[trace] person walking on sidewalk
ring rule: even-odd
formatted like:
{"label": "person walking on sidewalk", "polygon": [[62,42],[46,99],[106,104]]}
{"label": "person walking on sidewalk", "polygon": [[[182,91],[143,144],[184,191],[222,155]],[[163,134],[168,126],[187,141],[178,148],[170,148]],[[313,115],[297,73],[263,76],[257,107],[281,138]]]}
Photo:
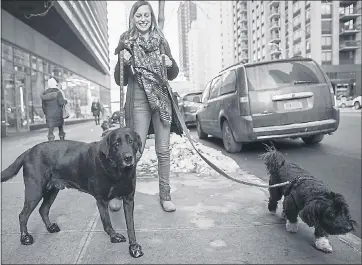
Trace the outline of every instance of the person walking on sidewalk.
{"label": "person walking on sidewalk", "polygon": [[59,87],[57,80],[52,77],[48,81],[48,88],[41,94],[42,104],[42,108],[45,116],[48,129],[48,140],[52,142],[55,138],[54,133],[54,127],[58,127],[59,131],[59,136],[60,140],[64,140],[65,136],[64,128],[63,107],[68,103]]}
{"label": "person walking on sidewalk", "polygon": [[100,117],[101,107],[100,103],[98,99],[95,99],[92,104],[91,109],[92,112],[95,119],[96,126],[97,125],[101,124],[100,123]]}
{"label": "person walking on sidewalk", "polygon": [[[130,44],[130,48],[133,56],[132,60],[137,73],[133,76],[130,66],[131,54],[127,51],[124,52],[124,85],[127,86],[127,91],[125,107],[125,116],[126,126],[132,129],[140,135],[142,142],[142,150],[144,149],[147,135],[155,133],[155,148],[158,159],[159,191],[160,203],[164,211],[169,212],[177,210],[171,199],[170,190],[170,133],[174,132],[181,135],[183,131],[172,107],[170,96],[167,89],[151,76],[145,69],[155,72],[169,80],[175,79],[179,73],[179,69],[175,61],[172,57],[169,45],[162,32],[158,27],[152,7],[147,1],[136,1],[131,9],[129,20],[129,30],[122,34],[117,48],[114,53],[118,55],[123,43]],[[119,59],[114,72],[114,77],[117,84],[120,86]],[[164,76],[164,69],[161,56],[164,56],[168,76]],[[165,55],[161,55],[162,48],[164,47]]]}

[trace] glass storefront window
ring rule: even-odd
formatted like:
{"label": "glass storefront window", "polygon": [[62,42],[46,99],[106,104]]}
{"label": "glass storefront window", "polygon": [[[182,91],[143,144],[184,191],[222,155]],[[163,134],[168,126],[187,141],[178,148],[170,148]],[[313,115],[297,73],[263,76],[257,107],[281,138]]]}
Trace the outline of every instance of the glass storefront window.
{"label": "glass storefront window", "polygon": [[45,61],[43,61],[42,64],[42,68],[44,73],[49,73],[48,68],[48,63]]}
{"label": "glass storefront window", "polygon": [[31,68],[35,70],[37,70],[37,58],[35,56],[31,56]]}
{"label": "glass storefront window", "polygon": [[18,49],[14,48],[14,61],[15,63],[27,66],[30,66],[30,56],[29,54]]}
{"label": "glass storefront window", "polygon": [[14,66],[12,61],[7,60],[2,58],[2,67],[6,69],[10,69],[12,70]]}
{"label": "glass storefront window", "polygon": [[[4,70],[7,69],[14,71],[15,75],[21,77],[26,81],[28,77],[29,82],[25,83],[27,87],[22,93],[27,93],[26,97],[28,101],[28,109],[25,114],[31,124],[44,123],[44,114],[42,110],[40,94],[47,88],[47,80],[52,76],[58,78],[61,83],[61,87],[68,101],[68,105],[70,112],[70,118],[85,118],[92,117],[91,108],[92,101],[99,98],[102,108],[102,114],[107,115],[104,109],[110,107],[110,90],[57,65],[43,59],[39,59],[37,55],[29,54],[8,44],[2,43],[2,66]],[[4,90],[2,94],[4,97],[2,104],[3,112],[9,111],[12,114],[12,100],[11,89],[7,89],[10,83],[5,81],[6,87],[2,87]],[[8,122],[12,123],[11,117]],[[10,110],[5,109],[10,106]],[[17,130],[15,126],[14,130]]]}
{"label": "glass storefront window", "polygon": [[44,123],[44,114],[42,110],[41,94],[45,89],[44,77],[43,73],[42,73],[38,71],[32,70],[31,80],[32,92],[32,100],[29,105],[31,111],[29,114],[32,121],[32,123]]}
{"label": "glass storefront window", "polygon": [[43,72],[43,63],[42,59],[37,58],[37,61],[39,69],[38,70],[42,72]]}
{"label": "glass storefront window", "polygon": [[2,58],[7,59],[11,61],[13,61],[13,50],[12,46],[9,45],[2,42]]}
{"label": "glass storefront window", "polygon": [[14,70],[18,72],[27,73],[25,74],[30,75],[31,73],[31,71],[29,67],[26,67],[22,65],[15,64],[14,66]]}
{"label": "glass storefront window", "polygon": [[55,77],[62,78],[63,76],[63,70],[62,68],[57,66],[53,66],[52,73]]}

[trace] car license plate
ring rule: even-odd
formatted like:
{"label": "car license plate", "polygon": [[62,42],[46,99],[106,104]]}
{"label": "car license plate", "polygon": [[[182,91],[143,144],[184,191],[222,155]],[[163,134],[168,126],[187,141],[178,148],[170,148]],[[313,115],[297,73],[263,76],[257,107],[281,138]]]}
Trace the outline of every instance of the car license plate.
{"label": "car license plate", "polygon": [[303,105],[301,101],[289,101],[291,102],[284,103],[284,109],[287,110],[291,110],[302,109],[303,107]]}

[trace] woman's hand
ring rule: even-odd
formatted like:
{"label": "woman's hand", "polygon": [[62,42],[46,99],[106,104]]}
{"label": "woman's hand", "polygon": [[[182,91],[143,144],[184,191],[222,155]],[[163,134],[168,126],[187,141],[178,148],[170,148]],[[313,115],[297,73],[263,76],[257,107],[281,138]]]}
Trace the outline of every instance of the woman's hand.
{"label": "woman's hand", "polygon": [[124,56],[123,56],[126,61],[128,62],[130,59],[132,55],[126,50],[124,50]]}
{"label": "woman's hand", "polygon": [[173,63],[172,62],[170,58],[165,54],[160,55],[163,56],[165,59],[165,63],[166,67],[171,67]]}

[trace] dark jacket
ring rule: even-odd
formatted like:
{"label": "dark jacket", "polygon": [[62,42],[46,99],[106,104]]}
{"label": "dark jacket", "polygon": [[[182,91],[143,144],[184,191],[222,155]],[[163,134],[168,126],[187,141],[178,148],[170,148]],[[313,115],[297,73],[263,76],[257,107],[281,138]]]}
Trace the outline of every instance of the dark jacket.
{"label": "dark jacket", "polygon": [[93,114],[93,116],[99,116],[101,111],[101,106],[99,102],[93,102],[91,108],[91,110]]}
{"label": "dark jacket", "polygon": [[[131,122],[131,117],[133,117],[134,93],[134,89],[138,84],[131,72],[130,66],[125,61],[124,66],[123,79],[124,81],[123,85],[127,86],[127,90],[125,106],[125,118],[126,126],[133,129],[133,122]],[[169,57],[172,62],[172,66],[167,68],[167,74],[168,80],[172,80],[176,78],[179,72],[179,69],[175,60],[173,59],[170,48],[166,40],[163,43],[165,51],[165,54]],[[183,132],[176,115],[175,111],[173,110],[172,118],[171,131],[181,135]],[[114,74],[114,78],[117,85],[120,85],[120,71],[119,58],[115,68]],[[148,134],[154,134],[154,130],[153,125],[151,120],[149,129]],[[120,42],[124,41],[124,33],[121,37]],[[177,98],[173,97],[176,102],[177,105]]]}
{"label": "dark jacket", "polygon": [[46,118],[46,122],[49,128],[50,127],[58,127],[63,125],[64,124],[63,113],[63,106],[68,102],[64,99],[63,95],[59,89],[55,88],[49,88],[41,94],[42,104],[42,108]]}

